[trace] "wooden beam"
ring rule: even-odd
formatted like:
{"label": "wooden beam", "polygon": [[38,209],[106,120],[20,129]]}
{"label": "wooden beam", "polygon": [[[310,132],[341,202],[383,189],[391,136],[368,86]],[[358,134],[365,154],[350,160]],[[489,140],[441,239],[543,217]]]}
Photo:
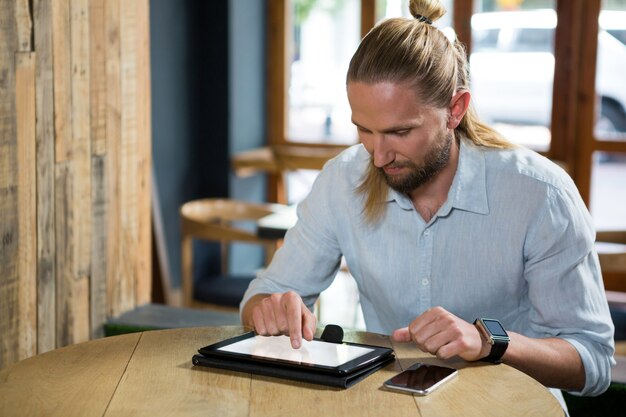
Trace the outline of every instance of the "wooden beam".
{"label": "wooden beam", "polygon": [[17,319],[19,323],[18,337],[18,359],[24,359],[37,353],[37,272],[36,263],[32,261],[37,258],[36,187],[36,142],[35,69],[36,57],[34,52],[18,52],[15,56],[15,83],[18,179],[17,184],[17,195],[19,250],[18,272],[19,282]]}
{"label": "wooden beam", "polygon": [[105,0],[91,0],[89,6],[90,42],[89,46],[90,60],[90,122],[91,160],[91,205],[92,225],[90,295],[90,338],[96,338],[104,336],[104,327],[107,317],[107,246],[108,240],[107,231],[108,207],[106,158],[107,144],[106,130],[107,114],[107,101],[106,30]]}
{"label": "wooden beam", "polygon": [[288,105],[286,100],[287,94],[287,82],[289,75],[287,45],[290,45],[287,32],[290,18],[288,0],[276,0],[268,2],[268,19],[267,32],[268,44],[267,69],[267,90],[272,93],[267,95],[268,104],[267,115],[268,119],[267,134],[269,144],[276,144],[285,142],[286,116]]}
{"label": "wooden beam", "polygon": [[452,14],[453,26],[459,41],[465,45],[468,56],[471,54],[472,42],[471,18],[473,13],[473,7],[474,3],[473,0],[465,0],[461,1],[454,1]]}
{"label": "wooden beam", "polygon": [[576,118],[571,116],[578,114],[578,106],[577,93],[579,73],[581,66],[581,51],[579,47],[582,37],[580,22],[583,11],[582,0],[558,0],[557,7],[558,20],[555,35],[555,62],[553,78],[554,80],[552,100],[551,141],[548,157],[553,160],[559,161],[566,167],[570,175],[575,175],[576,165],[577,132]]}
{"label": "wooden beam", "polygon": [[[72,266],[75,277],[88,280],[91,273],[91,233],[92,229],[91,220],[91,163],[90,92],[89,13],[89,0],[70,0],[71,50],[71,133],[70,156],[73,193],[72,206],[73,217],[72,234],[75,244],[74,250],[77,252]],[[88,311],[85,311],[85,324],[88,324]]]}
{"label": "wooden beam", "polygon": [[91,0],[89,3],[89,23],[90,29],[89,33],[90,39],[89,51],[90,55],[90,124],[92,151],[93,155],[104,155],[106,151],[106,83],[107,79],[106,74],[106,55],[105,51],[106,45],[105,20],[105,0]]}
{"label": "wooden beam", "polygon": [[120,261],[122,255],[120,243],[121,233],[120,174],[121,122],[121,87],[120,24],[120,0],[107,0],[105,12],[105,30],[107,43],[105,48],[107,85],[106,94],[107,105],[106,126],[106,180],[107,188],[106,193],[108,198],[107,221],[107,315],[116,316],[123,312],[121,305],[121,283],[118,278],[121,274]]}
{"label": "wooden beam", "polygon": [[149,0],[136,0],[137,23],[136,32],[137,74],[136,80],[137,90],[136,98],[137,114],[137,155],[136,163],[137,169],[137,210],[136,215],[138,220],[136,272],[134,277],[136,281],[135,305],[142,305],[151,302],[152,284],[152,232],[151,209],[152,176],[151,127],[151,94],[150,59]]}
{"label": "wooden beam", "polygon": [[594,139],[593,144],[594,150],[606,152],[617,153],[617,152],[626,153],[626,141],[611,141]]}
{"label": "wooden beam", "polygon": [[361,19],[360,23],[361,33],[361,38],[365,37],[365,36],[374,26],[376,22],[376,0],[361,0]]}
{"label": "wooden beam", "polygon": [[92,182],[92,222],[93,232],[91,245],[92,251],[91,276],[90,285],[90,338],[104,337],[104,327],[107,317],[107,246],[109,242],[107,234],[107,214],[109,207],[107,201],[106,157],[101,155],[93,155],[91,168]]}
{"label": "wooden beam", "polygon": [[15,4],[15,19],[17,30],[17,46],[16,51],[24,52],[28,52],[32,51],[33,25],[29,2],[29,0],[14,0]]}
{"label": "wooden beam", "polygon": [[[268,144],[278,144],[286,142],[286,120],[288,108],[287,97],[287,82],[289,75],[289,71],[287,55],[287,46],[291,44],[288,38],[287,29],[289,28],[290,12],[288,0],[275,0],[268,2],[267,33],[268,54],[267,59],[267,91],[271,92],[267,96],[267,138]],[[274,175],[268,175],[268,189],[267,194],[268,201],[286,203],[284,177],[279,173]]]}
{"label": "wooden beam", "polygon": [[119,175],[120,205],[123,208],[120,213],[120,251],[122,255],[118,260],[120,267],[120,274],[117,278],[120,282],[120,311],[127,311],[133,309],[135,305],[137,252],[138,228],[138,168],[136,163],[138,159],[137,144],[137,61],[137,12],[134,2],[120,1],[120,46],[121,108],[120,167]]}
{"label": "wooden beam", "polygon": [[575,169],[573,173],[574,180],[584,201],[589,205],[591,183],[592,157],[594,151],[593,140],[593,133],[595,121],[596,94],[595,90],[596,72],[596,61],[599,25],[598,20],[601,4],[601,0],[587,0],[582,2],[580,49],[581,53],[580,62],[585,64],[580,67],[578,83],[577,99],[578,103],[576,115],[576,154]]}
{"label": "wooden beam", "polygon": [[37,52],[36,77],[36,108],[37,176],[36,180],[37,188],[37,324],[38,328],[37,345],[38,354],[56,348],[56,315],[50,313],[55,311],[56,288],[55,281],[55,255],[54,200],[55,187],[54,176],[55,151],[54,146],[54,94],[52,12],[52,0],[35,0],[33,14],[34,25],[37,29],[34,34],[34,47]]}
{"label": "wooden beam", "polygon": [[0,72],[3,84],[0,90],[0,301],[0,360],[0,366],[18,361],[18,315],[19,310],[17,294],[19,290],[18,259],[19,248],[18,209],[17,195],[18,191],[18,173],[15,110],[15,53],[17,41],[14,13],[15,2],[8,0],[0,0]]}
{"label": "wooden beam", "polygon": [[53,56],[54,90],[54,96],[55,162],[64,162],[68,157],[71,138],[71,59],[70,52],[71,48],[70,31],[70,9],[69,0],[57,0],[51,2],[52,10]]}

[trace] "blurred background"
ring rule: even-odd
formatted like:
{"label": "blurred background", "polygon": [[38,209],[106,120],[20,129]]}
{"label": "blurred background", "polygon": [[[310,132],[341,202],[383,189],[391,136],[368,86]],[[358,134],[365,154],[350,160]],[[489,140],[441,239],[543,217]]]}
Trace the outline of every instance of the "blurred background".
{"label": "blurred background", "polygon": [[[306,196],[324,162],[358,140],[346,98],[345,76],[348,63],[359,42],[376,23],[391,17],[409,17],[407,0],[0,0],[0,367],[52,349],[108,335],[115,324],[130,332],[162,327],[239,324],[237,306],[247,283],[268,261],[295,217],[293,208]],[[456,37],[465,45],[469,58],[473,102],[482,118],[515,142],[539,152],[562,166],[573,178],[598,230],[596,245],[618,340],[626,337],[626,0],[444,0],[448,13],[434,24],[451,39]],[[352,329],[364,329],[356,287],[345,265],[315,308],[321,325],[330,322]],[[261,236],[277,216],[284,223],[268,228],[283,235]],[[243,237],[246,243],[222,244],[233,236]],[[250,215],[245,222],[231,220],[241,214]],[[216,305],[229,295],[230,305]],[[198,297],[205,293],[213,304]]]}
{"label": "blurred background", "polygon": [[[344,146],[358,142],[345,92],[345,76],[349,60],[361,38],[374,23],[389,17],[408,16],[408,0],[312,0],[215,2],[154,0],[150,1],[153,105],[153,154],[173,286],[179,283],[177,208],[182,202],[201,196],[219,196],[296,204],[307,194],[318,170],[290,169],[280,181],[271,172],[241,177],[229,169],[229,159],[242,151],[268,145]],[[626,230],[626,1],[600,1],[594,16],[592,5],[552,0],[524,0],[459,1],[445,0],[448,13],[434,25],[465,42],[470,58],[473,101],[481,117],[511,140],[542,153],[563,166],[575,180],[599,230]],[[262,253],[240,245],[231,252],[231,267],[244,272],[262,265]],[[214,264],[206,247],[201,253],[199,276]],[[353,291],[350,280],[337,280],[343,293]],[[358,327],[363,323],[352,313],[345,324]],[[336,318],[335,311],[323,311]]]}

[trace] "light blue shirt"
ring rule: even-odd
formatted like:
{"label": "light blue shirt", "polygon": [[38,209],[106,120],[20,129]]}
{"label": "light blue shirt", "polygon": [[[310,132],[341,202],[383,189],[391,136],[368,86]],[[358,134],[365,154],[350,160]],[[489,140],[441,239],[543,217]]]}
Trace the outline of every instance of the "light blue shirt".
{"label": "light blue shirt", "polygon": [[563,170],[542,156],[522,148],[500,150],[477,147],[464,138],[461,142],[458,167],[447,200],[430,221],[425,222],[407,196],[390,189],[384,218],[374,226],[365,222],[363,216],[363,197],[355,192],[369,163],[370,156],[361,144],[351,147],[326,164],[307,197],[298,207],[298,222],[286,235],[284,244],[277,252],[270,266],[252,282],[242,302],[242,307],[254,294],[293,291],[301,295],[310,309],[319,294],[332,283],[343,255],[358,286],[366,327],[369,331],[386,334],[405,326],[427,309],[438,305],[471,323],[478,317],[498,318],[506,329],[534,338],[557,337],[565,339],[577,349],[585,367],[586,383],[581,393],[587,395],[599,394],[608,387],[614,349],[613,338],[614,331],[604,291],[597,255],[594,250],[595,231],[589,214],[572,180]]}

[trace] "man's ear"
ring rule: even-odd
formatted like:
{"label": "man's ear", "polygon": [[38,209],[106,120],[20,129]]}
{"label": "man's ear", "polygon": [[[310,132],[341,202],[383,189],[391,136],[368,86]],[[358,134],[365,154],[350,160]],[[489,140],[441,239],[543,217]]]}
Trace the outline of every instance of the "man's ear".
{"label": "man's ear", "polygon": [[470,104],[471,95],[468,90],[458,90],[453,96],[450,102],[449,113],[447,128],[451,129],[455,129],[460,123]]}

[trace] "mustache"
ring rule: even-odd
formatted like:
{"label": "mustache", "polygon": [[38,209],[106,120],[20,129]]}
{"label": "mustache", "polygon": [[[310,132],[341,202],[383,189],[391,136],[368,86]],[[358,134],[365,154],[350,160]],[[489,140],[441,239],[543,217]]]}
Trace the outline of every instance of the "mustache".
{"label": "mustache", "polygon": [[391,169],[400,168],[410,168],[415,167],[415,164],[410,161],[404,161],[400,162],[396,161],[394,161],[378,169],[382,171],[386,168],[393,168]]}

